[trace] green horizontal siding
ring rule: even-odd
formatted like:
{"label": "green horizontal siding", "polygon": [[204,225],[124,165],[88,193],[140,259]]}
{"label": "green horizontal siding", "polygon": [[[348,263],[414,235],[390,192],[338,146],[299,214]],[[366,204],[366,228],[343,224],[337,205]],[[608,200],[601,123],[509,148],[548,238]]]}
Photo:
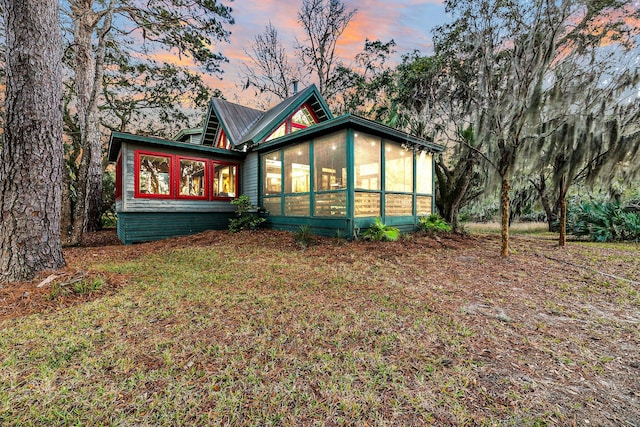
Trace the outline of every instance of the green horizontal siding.
{"label": "green horizontal siding", "polygon": [[123,243],[128,244],[147,241],[153,241],[171,237],[189,235],[208,230],[222,230],[228,228],[229,220],[235,213],[195,213],[173,212],[119,212],[117,230],[118,236]]}

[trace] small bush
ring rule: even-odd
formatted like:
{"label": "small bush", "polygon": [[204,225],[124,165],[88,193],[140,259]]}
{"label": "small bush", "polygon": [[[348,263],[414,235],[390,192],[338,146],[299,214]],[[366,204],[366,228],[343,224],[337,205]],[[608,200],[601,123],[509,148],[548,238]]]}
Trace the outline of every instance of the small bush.
{"label": "small bush", "polygon": [[435,233],[450,232],[452,228],[440,215],[436,214],[432,214],[425,217],[420,217],[419,220],[418,225],[420,229],[425,232],[431,232]]}
{"label": "small bush", "polygon": [[313,235],[311,231],[311,227],[308,225],[301,225],[295,233],[294,231],[294,239],[297,244],[302,247],[305,248],[309,246],[313,243]]}
{"label": "small bush", "polygon": [[231,219],[230,220],[229,230],[232,232],[236,232],[244,230],[256,230],[267,219],[260,216],[260,208],[252,204],[248,196],[242,195],[230,203],[237,207],[236,213],[236,217]]}
{"label": "small bush", "polygon": [[371,227],[362,233],[362,237],[368,240],[375,241],[395,241],[399,239],[400,235],[400,231],[395,227],[385,225],[379,217],[377,217]]}
{"label": "small bush", "polygon": [[573,206],[568,210],[567,217],[567,232],[576,236],[588,236],[591,241],[601,242],[631,240],[640,241],[640,215],[632,212],[627,212],[616,202],[584,202],[578,205]]}

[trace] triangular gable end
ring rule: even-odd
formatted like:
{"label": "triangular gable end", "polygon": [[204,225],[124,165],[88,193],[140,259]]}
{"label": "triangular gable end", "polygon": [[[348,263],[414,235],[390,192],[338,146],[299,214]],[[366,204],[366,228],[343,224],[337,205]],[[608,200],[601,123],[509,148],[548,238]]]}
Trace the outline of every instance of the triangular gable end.
{"label": "triangular gable end", "polygon": [[308,107],[318,123],[333,119],[333,116],[328,106],[315,85],[311,85],[297,94],[285,100],[265,113],[261,118],[245,135],[240,143],[254,146],[263,142],[288,120],[291,116],[304,106]]}
{"label": "triangular gable end", "polygon": [[215,98],[211,100],[204,123],[201,144],[208,146],[216,147],[220,145],[220,141],[224,140],[225,148],[231,148],[238,144],[244,134],[263,116],[263,112],[219,99]]}

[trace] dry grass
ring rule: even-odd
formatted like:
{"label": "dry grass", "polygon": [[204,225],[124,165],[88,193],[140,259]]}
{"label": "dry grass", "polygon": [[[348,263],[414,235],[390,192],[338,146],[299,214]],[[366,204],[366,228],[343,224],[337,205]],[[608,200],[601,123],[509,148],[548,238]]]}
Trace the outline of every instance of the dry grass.
{"label": "dry grass", "polygon": [[4,321],[0,338],[0,425],[441,425],[574,425],[636,425],[640,423],[639,295],[636,281],[640,274],[638,245],[602,245],[572,243],[563,251],[550,242],[524,236],[514,237],[514,255],[508,260],[499,259],[497,236],[433,238],[417,235],[384,244],[317,239],[314,246],[301,251],[288,233],[269,232],[230,234],[214,232],[147,245],[67,250],[69,263],[129,282],[109,295],[68,308]]}

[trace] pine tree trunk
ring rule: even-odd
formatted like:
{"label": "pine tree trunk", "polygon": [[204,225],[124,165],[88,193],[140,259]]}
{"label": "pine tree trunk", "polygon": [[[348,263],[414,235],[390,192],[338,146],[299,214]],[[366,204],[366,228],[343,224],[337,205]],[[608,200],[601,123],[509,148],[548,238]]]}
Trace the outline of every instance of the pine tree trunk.
{"label": "pine tree trunk", "polygon": [[510,187],[509,179],[505,176],[503,176],[501,182],[501,197],[500,195],[501,203],[501,256],[506,257],[510,256],[509,243],[509,227],[510,205],[510,199],[509,195]]}
{"label": "pine tree trunk", "polygon": [[60,234],[60,221],[63,148],[62,141],[62,114],[61,107],[62,85],[60,20],[57,0],[3,0],[6,35],[6,115],[4,137],[0,158],[0,281],[30,280],[38,271],[61,268],[64,264]]}

